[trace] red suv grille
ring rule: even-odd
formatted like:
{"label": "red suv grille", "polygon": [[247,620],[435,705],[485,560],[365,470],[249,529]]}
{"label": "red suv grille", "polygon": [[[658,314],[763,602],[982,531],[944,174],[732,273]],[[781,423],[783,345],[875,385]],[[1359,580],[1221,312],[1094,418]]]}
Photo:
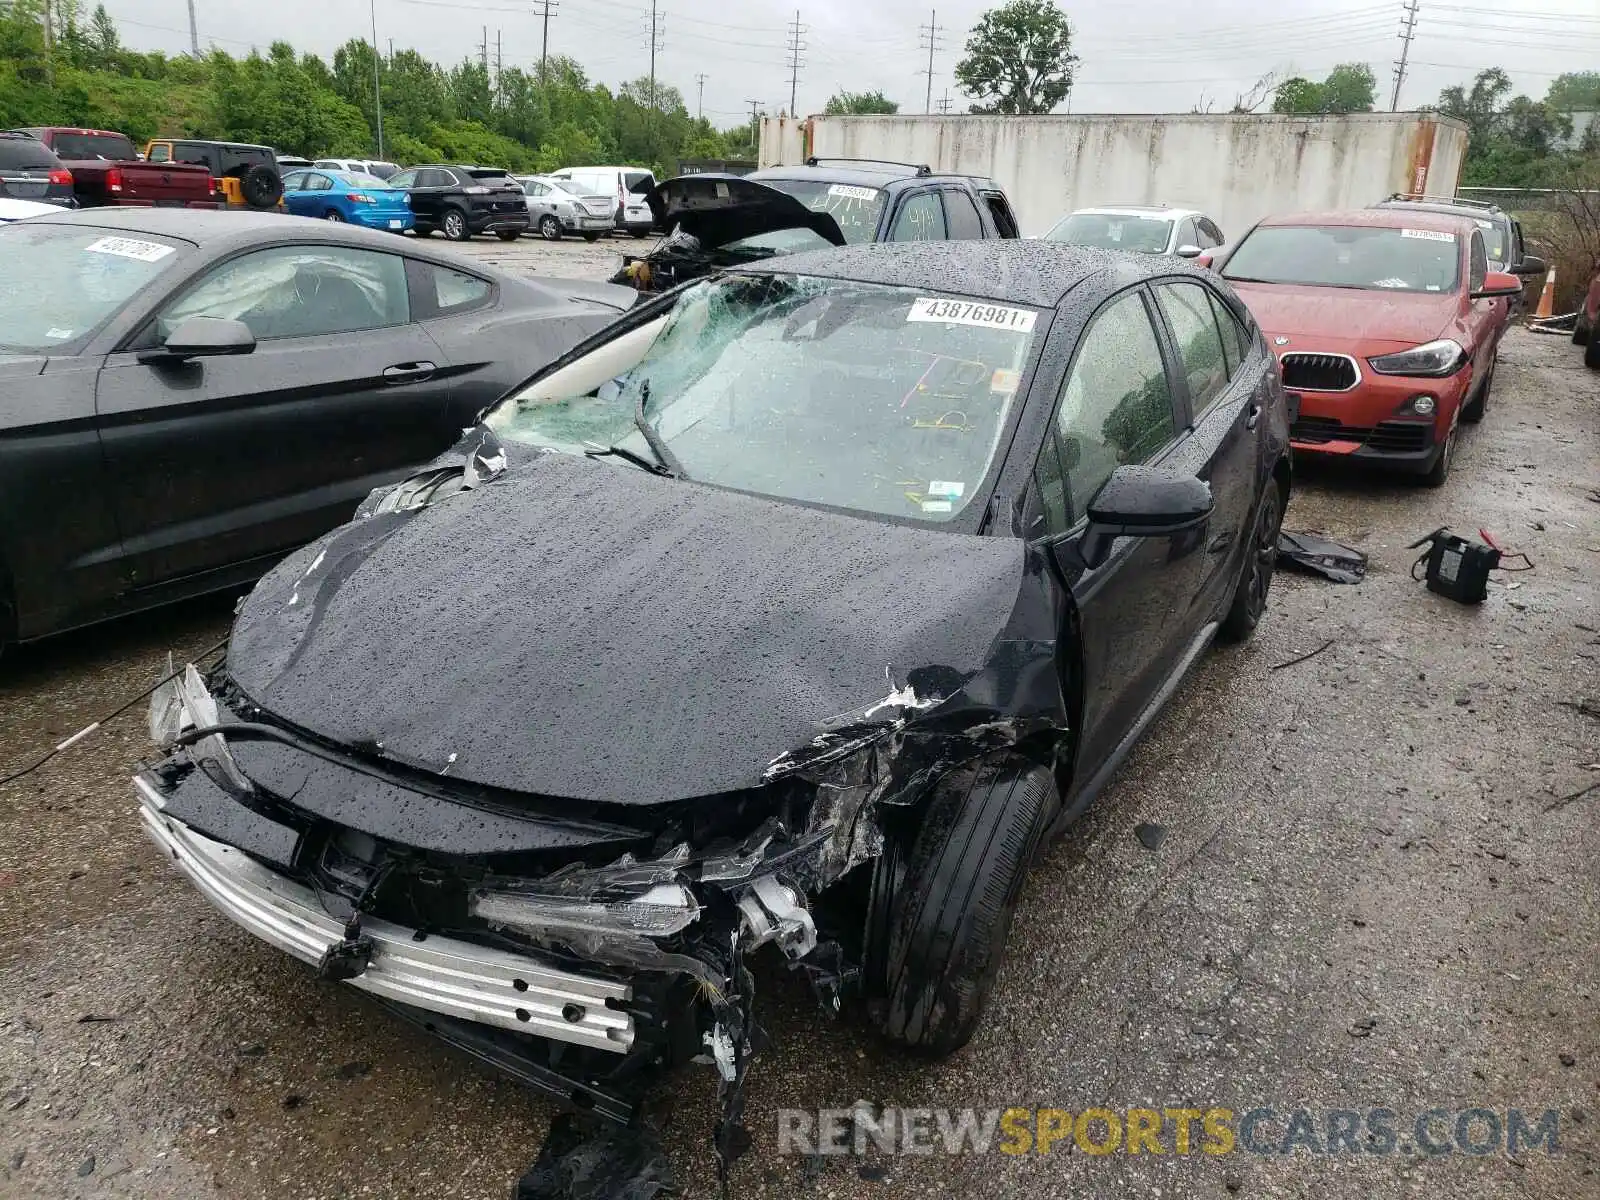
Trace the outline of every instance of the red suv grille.
{"label": "red suv grille", "polygon": [[1353,361],[1346,356],[1335,354],[1290,352],[1282,355],[1280,361],[1284,385],[1291,390],[1308,391],[1346,391],[1356,386],[1359,376]]}

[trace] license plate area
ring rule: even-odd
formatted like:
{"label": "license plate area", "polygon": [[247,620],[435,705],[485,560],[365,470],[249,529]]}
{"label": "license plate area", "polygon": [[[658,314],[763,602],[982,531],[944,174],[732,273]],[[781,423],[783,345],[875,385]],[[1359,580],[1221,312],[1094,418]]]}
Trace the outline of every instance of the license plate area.
{"label": "license plate area", "polygon": [[1286,400],[1288,419],[1291,424],[1298,420],[1301,402],[1301,396],[1296,393],[1286,393]]}

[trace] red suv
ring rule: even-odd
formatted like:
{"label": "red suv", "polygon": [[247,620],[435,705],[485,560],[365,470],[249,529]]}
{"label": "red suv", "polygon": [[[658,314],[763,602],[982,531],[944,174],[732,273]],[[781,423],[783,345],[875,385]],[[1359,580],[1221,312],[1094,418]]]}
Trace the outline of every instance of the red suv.
{"label": "red suv", "polygon": [[1521,292],[1517,276],[1490,270],[1481,230],[1472,219],[1417,210],[1367,210],[1277,216],[1261,221],[1220,260],[1219,268],[1251,310],[1279,359],[1290,406],[1292,443],[1296,451],[1349,456],[1421,475],[1432,485],[1442,484],[1451,466],[1459,420],[1480,421],[1488,401],[1502,326],[1494,300]]}

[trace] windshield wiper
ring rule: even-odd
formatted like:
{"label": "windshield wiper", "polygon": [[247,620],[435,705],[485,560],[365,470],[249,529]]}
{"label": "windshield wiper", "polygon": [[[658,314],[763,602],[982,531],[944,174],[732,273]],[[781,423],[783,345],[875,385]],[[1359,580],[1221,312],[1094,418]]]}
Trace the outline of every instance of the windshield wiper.
{"label": "windshield wiper", "polygon": [[640,455],[624,447],[618,446],[603,447],[593,443],[586,443],[585,457],[594,458],[613,456],[621,458],[649,472],[663,475],[671,473],[658,462]]}
{"label": "windshield wiper", "polygon": [[685,480],[687,475],[679,461],[659,433],[645,418],[645,408],[650,392],[650,384],[648,378],[640,383],[633,420],[657,459],[657,473]]}

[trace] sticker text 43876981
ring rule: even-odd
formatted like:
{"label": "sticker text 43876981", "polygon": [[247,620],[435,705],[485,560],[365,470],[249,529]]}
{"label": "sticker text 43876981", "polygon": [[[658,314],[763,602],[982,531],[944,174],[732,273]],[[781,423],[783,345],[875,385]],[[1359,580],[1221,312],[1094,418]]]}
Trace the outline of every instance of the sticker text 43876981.
{"label": "sticker text 43876981", "polygon": [[1038,315],[1035,310],[981,302],[936,298],[918,297],[913,301],[906,318],[907,322],[932,322],[953,323],[1027,333],[1033,331]]}

